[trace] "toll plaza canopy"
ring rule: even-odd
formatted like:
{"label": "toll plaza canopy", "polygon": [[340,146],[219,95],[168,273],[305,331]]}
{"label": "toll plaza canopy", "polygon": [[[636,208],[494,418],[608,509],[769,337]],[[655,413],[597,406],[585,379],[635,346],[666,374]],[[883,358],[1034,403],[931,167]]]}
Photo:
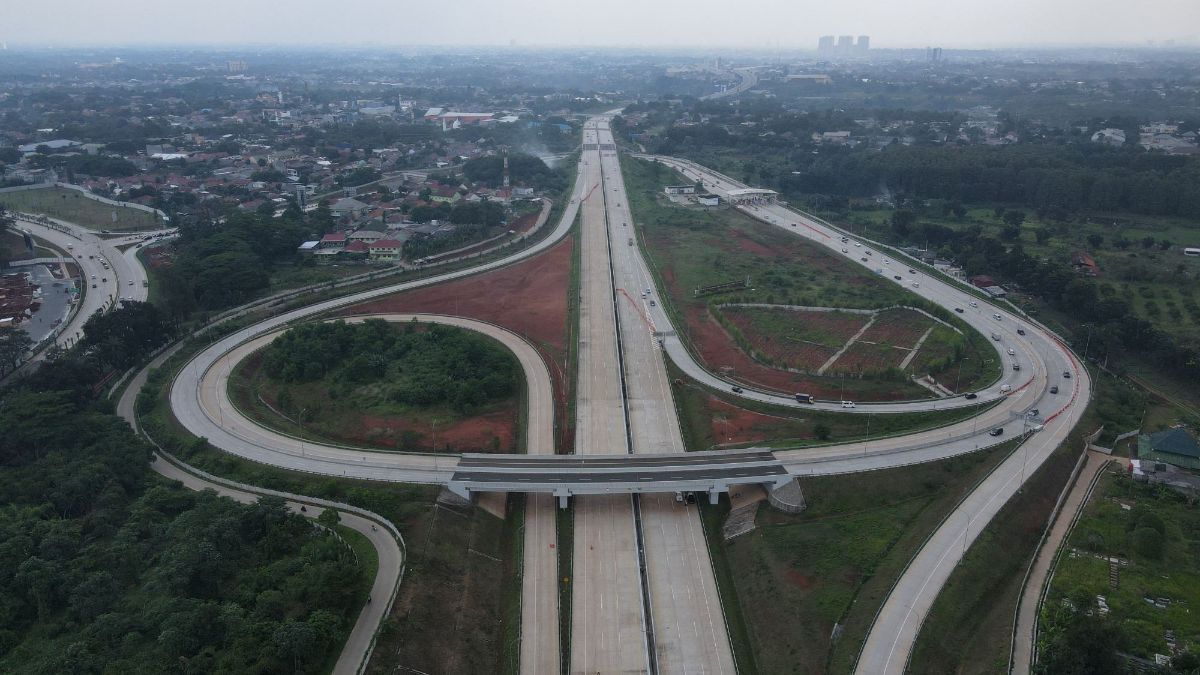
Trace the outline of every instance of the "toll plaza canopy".
{"label": "toll plaza canopy", "polygon": [[742,189],[736,189],[728,191],[727,196],[728,201],[736,204],[759,203],[774,201],[777,196],[777,192],[765,189],[747,188]]}

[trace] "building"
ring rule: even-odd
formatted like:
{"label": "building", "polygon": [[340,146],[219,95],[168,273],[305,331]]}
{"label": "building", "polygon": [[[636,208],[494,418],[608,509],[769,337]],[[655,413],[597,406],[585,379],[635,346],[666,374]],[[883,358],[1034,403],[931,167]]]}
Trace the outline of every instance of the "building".
{"label": "building", "polygon": [[818,52],[822,54],[831,54],[834,49],[834,36],[829,35],[819,37],[818,46]]}
{"label": "building", "polygon": [[363,229],[351,233],[348,237],[349,242],[361,242],[368,245],[386,238],[386,234],[382,232],[371,230]]}
{"label": "building", "polygon": [[365,203],[353,198],[341,198],[329,208],[336,219],[348,216],[354,218],[363,216],[369,211],[369,206]]}
{"label": "building", "polygon": [[1085,252],[1080,251],[1076,253],[1072,258],[1071,265],[1076,272],[1088,276],[1095,277],[1100,275],[1100,269],[1094,258]]}
{"label": "building", "polygon": [[50,150],[62,150],[76,148],[83,145],[80,142],[67,139],[55,139],[51,140],[41,141],[19,146],[18,149],[22,154],[31,154],[40,152],[39,148],[44,146]]}
{"label": "building", "polygon": [[1125,144],[1126,140],[1126,134],[1122,129],[1107,128],[1095,132],[1091,137],[1092,142],[1100,143],[1115,146],[1120,146]]}
{"label": "building", "polygon": [[1138,459],[1195,469],[1200,469],[1200,444],[1184,427],[1176,427],[1151,434],[1140,435],[1138,439]]}
{"label": "building", "polygon": [[340,250],[344,248],[347,242],[346,234],[342,232],[327,233],[323,236],[318,247],[320,249],[335,249]]}
{"label": "building", "polygon": [[668,195],[689,195],[694,194],[696,190],[695,185],[679,185],[675,186],[664,186],[664,193]]}
{"label": "building", "polygon": [[697,196],[697,201],[700,205],[707,206],[718,206],[720,203],[720,199],[717,195],[707,194]]}
{"label": "building", "polygon": [[362,241],[350,241],[342,251],[344,256],[353,259],[361,259],[366,258],[369,253],[369,245]]}
{"label": "building", "polygon": [[940,62],[943,57],[943,51],[941,47],[927,47],[926,52],[926,59],[930,62]]}
{"label": "building", "polygon": [[832,80],[830,76],[826,74],[795,74],[786,76],[786,81],[790,83],[810,84],[821,85],[827,85],[832,84]]}
{"label": "building", "polygon": [[394,239],[381,239],[369,245],[369,255],[371,260],[390,261],[399,260],[402,254],[403,245],[401,241]]}
{"label": "building", "polygon": [[854,37],[850,35],[843,35],[838,37],[837,46],[837,53],[841,55],[848,55],[854,52]]}
{"label": "building", "polygon": [[870,50],[870,37],[865,35],[859,35],[854,49],[859,55],[864,55]]}
{"label": "building", "polygon": [[321,240],[312,240],[303,242],[298,246],[297,251],[302,254],[310,255],[318,249],[321,243]]}

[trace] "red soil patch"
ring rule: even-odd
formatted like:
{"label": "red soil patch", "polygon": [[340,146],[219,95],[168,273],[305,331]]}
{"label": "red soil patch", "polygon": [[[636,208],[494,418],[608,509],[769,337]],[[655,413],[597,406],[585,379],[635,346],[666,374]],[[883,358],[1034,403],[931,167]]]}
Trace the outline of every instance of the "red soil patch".
{"label": "red soil patch", "polygon": [[[442,284],[396,294],[350,308],[343,315],[396,312],[448,314],[491,322],[523,336],[533,344],[548,364],[555,390],[560,451],[570,447],[574,434],[566,414],[568,396],[566,379],[568,292],[574,237],[567,236],[563,241],[533,258],[504,268]],[[439,430],[439,437],[452,430]]]}
{"label": "red soil patch", "polygon": [[729,403],[715,396],[709,395],[704,403],[711,422],[712,437],[720,444],[735,444],[764,441],[773,438],[788,437],[792,438],[805,437],[809,435],[803,427],[803,420],[768,415],[748,410]]}
{"label": "red soil patch", "polygon": [[499,410],[468,418],[449,426],[436,428],[419,419],[398,418],[361,415],[357,428],[362,431],[349,437],[352,443],[367,443],[396,447],[399,432],[412,431],[421,435],[418,446],[423,450],[458,452],[491,452],[496,438],[500,452],[513,452],[516,447],[515,439],[517,410],[515,404],[510,404]]}
{"label": "red soil patch", "polygon": [[[760,308],[725,307],[719,310],[735,325],[754,350],[776,362],[794,369],[814,371],[821,367],[838,349],[866,323],[868,317],[856,314],[784,310],[767,310]],[[826,345],[791,338],[786,334],[768,334],[758,323],[755,317],[767,311],[776,313],[788,321],[814,329],[829,336]]]}
{"label": "red soil patch", "polygon": [[784,575],[786,580],[802,589],[807,589],[812,587],[814,583],[813,579],[810,577],[802,574],[798,571],[794,569],[790,569]]}
{"label": "red soil patch", "polygon": [[727,231],[737,248],[753,254],[765,257],[772,258],[778,255],[777,251],[752,239],[742,230],[736,228],[732,228]]}

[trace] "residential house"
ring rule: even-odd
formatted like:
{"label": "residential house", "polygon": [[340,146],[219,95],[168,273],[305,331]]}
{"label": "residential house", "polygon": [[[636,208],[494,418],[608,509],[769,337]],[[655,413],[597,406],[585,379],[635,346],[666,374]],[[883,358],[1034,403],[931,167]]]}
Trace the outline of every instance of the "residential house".
{"label": "residential house", "polygon": [[329,208],[334,217],[339,219],[344,217],[348,217],[352,219],[360,217],[366,214],[369,210],[369,205],[354,198],[341,198]]}
{"label": "residential house", "polygon": [[1164,463],[1194,469],[1200,469],[1200,444],[1184,427],[1176,427],[1150,434],[1140,435],[1138,439],[1138,459],[1159,463]]}
{"label": "residential house", "polygon": [[346,246],[347,240],[347,235],[343,232],[326,233],[322,238],[318,248],[323,249],[334,249],[341,250]]}
{"label": "residential house", "polygon": [[395,239],[381,239],[369,244],[369,254],[371,260],[388,261],[400,260],[402,253],[403,243]]}
{"label": "residential house", "polygon": [[382,239],[386,238],[386,234],[382,232],[365,229],[352,232],[348,237],[349,242],[361,242],[368,245],[376,242]]}

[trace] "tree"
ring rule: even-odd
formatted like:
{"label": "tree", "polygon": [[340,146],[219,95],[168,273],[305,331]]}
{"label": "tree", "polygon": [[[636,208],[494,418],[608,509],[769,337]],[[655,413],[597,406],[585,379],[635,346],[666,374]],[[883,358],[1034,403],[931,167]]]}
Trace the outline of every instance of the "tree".
{"label": "tree", "polygon": [[1141,239],[1141,243],[1144,249],[1149,249],[1153,248],[1156,244],[1156,239],[1152,236],[1147,236]]}
{"label": "tree", "polygon": [[317,518],[317,522],[326,527],[333,529],[341,522],[341,517],[339,512],[333,508],[325,508]]}
{"label": "tree", "polygon": [[906,237],[910,232],[912,227],[916,222],[916,214],[912,211],[905,209],[894,211],[890,219],[891,228],[897,234],[902,237]]}
{"label": "tree", "polygon": [[1044,245],[1052,238],[1052,232],[1046,227],[1042,226],[1037,228],[1035,231],[1036,242],[1040,245]]}
{"label": "tree", "polygon": [[1007,225],[1019,227],[1022,223],[1023,224],[1026,218],[1026,214],[1022,211],[1006,211],[1003,215],[1003,220]]}
{"label": "tree", "polygon": [[1104,241],[1104,237],[1101,235],[1092,233],[1087,236],[1087,240],[1093,249],[1097,249],[1101,247]]}
{"label": "tree", "polygon": [[831,434],[831,430],[827,425],[820,423],[814,426],[813,431],[816,438],[820,440],[828,440]]}
{"label": "tree", "polygon": [[1132,539],[1133,549],[1137,555],[1147,559],[1158,560],[1162,558],[1164,546],[1164,539],[1162,533],[1151,527],[1140,527],[1133,532]]}
{"label": "tree", "polygon": [[1001,238],[1006,241],[1015,241],[1020,238],[1021,230],[1019,226],[1009,224],[1005,226],[1001,231]]}
{"label": "tree", "polygon": [[14,327],[0,329],[0,374],[6,374],[16,368],[20,363],[24,355],[33,344],[32,340],[25,331]]}

